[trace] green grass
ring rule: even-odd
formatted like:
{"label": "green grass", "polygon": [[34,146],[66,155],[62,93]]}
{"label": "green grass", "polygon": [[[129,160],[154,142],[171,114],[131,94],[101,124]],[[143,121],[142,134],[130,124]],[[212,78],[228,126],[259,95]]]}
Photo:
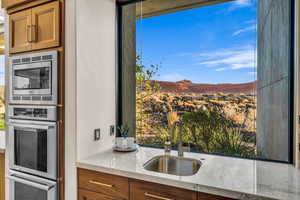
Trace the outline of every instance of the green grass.
{"label": "green grass", "polygon": [[5,130],[5,120],[4,119],[0,119],[0,130]]}

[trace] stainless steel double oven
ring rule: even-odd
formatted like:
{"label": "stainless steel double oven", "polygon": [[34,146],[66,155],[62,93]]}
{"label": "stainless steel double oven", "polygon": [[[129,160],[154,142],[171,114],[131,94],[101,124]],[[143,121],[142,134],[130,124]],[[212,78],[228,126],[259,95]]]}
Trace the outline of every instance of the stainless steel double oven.
{"label": "stainless steel double oven", "polygon": [[9,200],[57,200],[58,190],[57,184],[58,174],[58,142],[59,134],[57,124],[57,101],[58,53],[54,51],[49,52],[11,57],[10,62],[10,86],[8,114],[9,119],[8,123],[9,159]]}

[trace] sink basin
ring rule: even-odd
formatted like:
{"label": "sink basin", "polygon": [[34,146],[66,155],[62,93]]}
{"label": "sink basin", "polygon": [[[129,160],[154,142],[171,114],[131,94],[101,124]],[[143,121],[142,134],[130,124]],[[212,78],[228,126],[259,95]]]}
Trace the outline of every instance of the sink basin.
{"label": "sink basin", "polygon": [[146,170],[161,173],[170,174],[180,176],[190,176],[196,174],[199,170],[201,166],[202,162],[194,159],[172,156],[167,156],[163,155],[165,156],[157,156],[153,158],[144,164],[144,167]]}

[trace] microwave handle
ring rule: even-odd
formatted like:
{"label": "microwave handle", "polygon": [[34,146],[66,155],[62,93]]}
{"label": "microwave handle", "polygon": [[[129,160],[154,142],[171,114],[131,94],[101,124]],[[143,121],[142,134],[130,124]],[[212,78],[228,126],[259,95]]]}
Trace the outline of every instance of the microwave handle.
{"label": "microwave handle", "polygon": [[45,191],[50,191],[54,186],[55,185],[48,186],[50,185],[44,185],[34,182],[28,180],[24,180],[24,179],[13,176],[8,176],[8,179],[21,183],[37,188]]}

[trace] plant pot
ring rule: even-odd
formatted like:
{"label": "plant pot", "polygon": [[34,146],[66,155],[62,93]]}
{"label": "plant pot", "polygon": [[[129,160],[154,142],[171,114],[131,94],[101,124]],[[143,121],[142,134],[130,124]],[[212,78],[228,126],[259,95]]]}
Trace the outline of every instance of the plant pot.
{"label": "plant pot", "polygon": [[135,142],[134,144],[135,138],[133,137],[116,137],[116,146],[119,148],[124,148],[122,149],[129,148],[134,148]]}

